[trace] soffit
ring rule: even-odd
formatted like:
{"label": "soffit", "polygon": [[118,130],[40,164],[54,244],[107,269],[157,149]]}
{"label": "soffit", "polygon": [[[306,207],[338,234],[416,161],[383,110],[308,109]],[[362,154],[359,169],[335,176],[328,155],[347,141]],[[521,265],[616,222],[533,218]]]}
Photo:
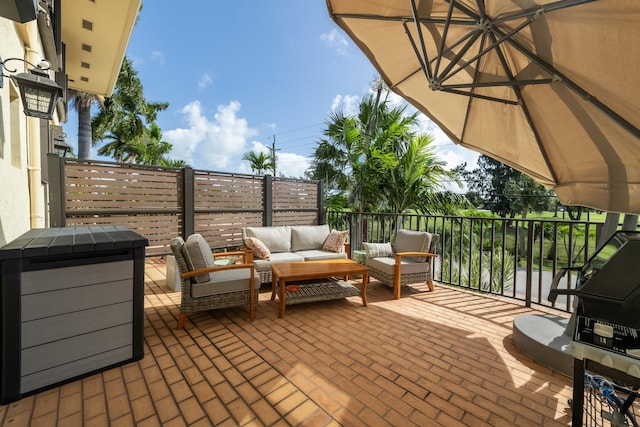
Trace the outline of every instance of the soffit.
{"label": "soffit", "polygon": [[75,90],[109,97],[113,92],[118,75],[137,16],[142,0],[65,0],[61,2],[62,40],[66,47],[66,72],[69,78],[68,87]]}

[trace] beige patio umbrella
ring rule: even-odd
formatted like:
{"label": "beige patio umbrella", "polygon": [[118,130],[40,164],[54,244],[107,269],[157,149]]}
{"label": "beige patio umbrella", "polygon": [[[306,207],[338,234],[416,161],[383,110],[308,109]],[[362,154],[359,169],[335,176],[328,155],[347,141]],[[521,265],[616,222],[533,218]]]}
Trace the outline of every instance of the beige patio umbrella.
{"label": "beige patio umbrella", "polygon": [[485,1],[481,0],[326,0],[330,16],[354,41],[377,69],[389,87],[433,120],[456,143],[500,161],[528,175],[538,182],[555,190],[562,204],[586,206],[610,212],[640,213],[640,32],[640,0],[566,0],[562,1],[522,0]]}

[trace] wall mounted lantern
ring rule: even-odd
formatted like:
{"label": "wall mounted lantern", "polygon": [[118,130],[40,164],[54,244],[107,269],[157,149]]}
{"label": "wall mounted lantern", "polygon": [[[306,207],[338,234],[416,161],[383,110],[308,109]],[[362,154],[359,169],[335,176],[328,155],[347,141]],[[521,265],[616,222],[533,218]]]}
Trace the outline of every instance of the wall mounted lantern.
{"label": "wall mounted lantern", "polygon": [[[26,115],[46,119],[51,119],[55,108],[58,97],[62,95],[62,89],[59,85],[49,78],[46,72],[50,67],[49,61],[41,60],[38,65],[34,65],[27,61],[19,58],[9,58],[3,61],[0,57],[0,88],[3,88],[3,77],[10,77],[18,86],[21,96],[24,111]],[[21,61],[35,68],[29,69],[29,73],[20,73],[12,75],[7,75],[3,74],[3,69],[10,73],[16,73],[18,69],[9,69],[6,64],[10,61]]]}
{"label": "wall mounted lantern", "polygon": [[63,158],[67,156],[66,155],[70,150],[71,146],[67,143],[66,142],[64,138],[55,138],[53,144],[54,153],[58,156]]}

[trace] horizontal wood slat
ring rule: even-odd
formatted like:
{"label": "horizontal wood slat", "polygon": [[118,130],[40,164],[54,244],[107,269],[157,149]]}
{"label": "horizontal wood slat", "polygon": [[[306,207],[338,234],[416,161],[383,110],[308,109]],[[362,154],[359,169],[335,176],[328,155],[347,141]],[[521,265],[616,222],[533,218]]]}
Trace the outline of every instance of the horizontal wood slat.
{"label": "horizontal wood slat", "polygon": [[[241,228],[249,226],[262,226],[266,218],[272,218],[273,225],[309,225],[318,223],[318,182],[298,179],[278,178],[269,179],[272,211],[268,216],[265,189],[265,177],[198,170],[132,165],[98,161],[83,161],[70,159],[65,161],[64,180],[64,213],[66,217],[66,226],[84,226],[113,225],[125,226],[148,239],[147,255],[161,255],[170,253],[168,243],[174,237],[185,235],[185,215],[192,215],[194,232],[201,234],[213,249],[242,246]],[[193,182],[193,206],[185,206],[184,182]]]}

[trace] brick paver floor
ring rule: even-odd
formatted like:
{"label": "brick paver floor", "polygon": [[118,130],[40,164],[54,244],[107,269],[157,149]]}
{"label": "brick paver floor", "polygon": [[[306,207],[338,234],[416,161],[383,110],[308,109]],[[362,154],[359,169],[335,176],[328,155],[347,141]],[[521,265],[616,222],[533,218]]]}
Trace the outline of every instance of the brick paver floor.
{"label": "brick paver floor", "polygon": [[143,359],[0,406],[0,419],[3,426],[286,426],[293,425],[316,426],[547,426],[571,424],[567,401],[571,396],[571,380],[531,360],[514,346],[511,336],[513,319],[520,314],[536,312],[514,303],[436,285],[436,292],[426,292],[426,285],[404,288],[401,300],[393,300],[391,289],[371,281],[366,308],[357,297],[288,307],[285,318],[279,320],[277,303],[269,300],[270,292],[263,288],[254,323],[249,321],[248,309],[241,307],[190,315],[183,330],[175,330],[180,296],[165,285],[165,265],[161,258],[151,258],[146,262],[145,331],[145,355]]}

